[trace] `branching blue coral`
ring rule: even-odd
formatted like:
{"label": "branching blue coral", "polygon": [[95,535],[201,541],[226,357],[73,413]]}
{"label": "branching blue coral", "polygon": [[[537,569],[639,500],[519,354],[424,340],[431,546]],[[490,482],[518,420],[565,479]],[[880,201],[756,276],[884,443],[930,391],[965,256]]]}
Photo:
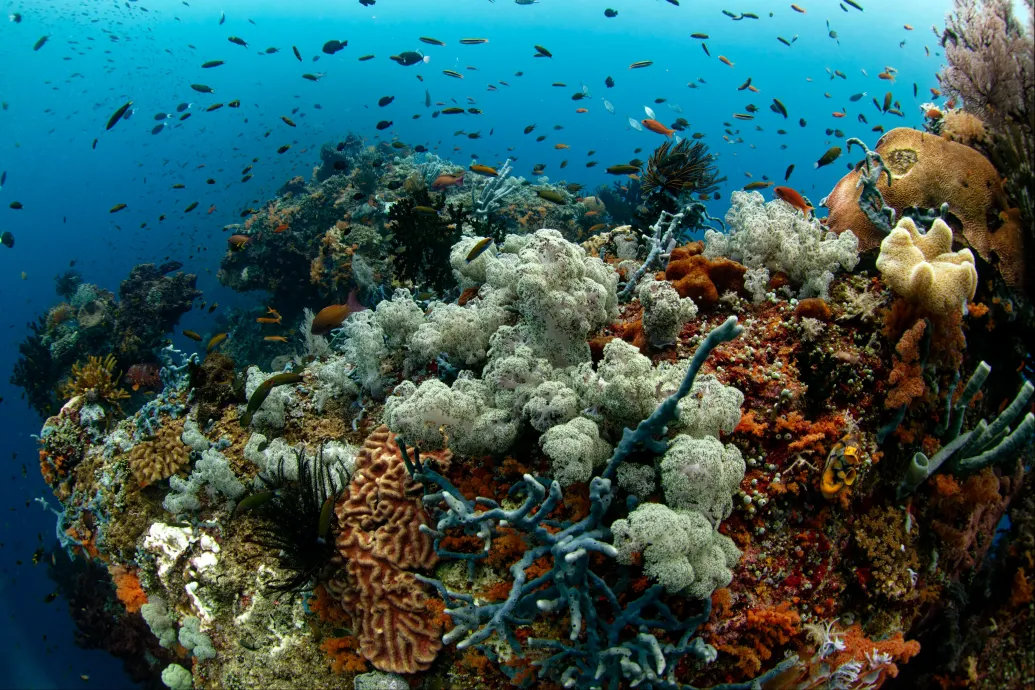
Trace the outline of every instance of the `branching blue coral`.
{"label": "branching blue coral", "polygon": [[[514,654],[524,654],[513,628],[531,623],[541,614],[566,610],[570,621],[568,641],[539,640],[529,646],[556,650],[556,654],[538,663],[541,676],[557,679],[566,687],[617,688],[628,683],[669,690],[687,687],[674,680],[675,666],[688,653],[709,662],[715,658],[715,650],[692,636],[709,615],[680,622],[659,599],[663,587],[658,584],[623,610],[612,587],[589,569],[589,553],[619,556],[604,520],[613,497],[610,478],[629,455],[642,447],[659,454],[668,450],[668,443],[660,439],[680,414],[679,402],[689,394],[700,367],[717,345],[736,338],[743,331],[733,316],[704,338],[690,363],[679,387],[633,430],[627,429],[601,476],[590,479],[590,515],[574,524],[556,524],[547,517],[563,499],[562,486],[555,480],[546,483],[526,474],[513,490],[524,498],[518,508],[506,509],[488,498],[467,499],[443,476],[420,462],[419,451],[399,443],[410,475],[426,487],[425,504],[436,512],[435,528],[425,527],[440,557],[467,560],[472,574],[475,561],[486,558],[498,526],[505,525],[523,534],[528,548],[510,570],[513,581],[505,602],[481,603],[469,594],[450,590],[439,580],[417,576],[437,589],[444,600],[455,627],[442,638],[462,649],[487,642],[493,634],[506,641]],[[476,554],[459,554],[442,549],[446,534],[458,530],[482,540],[485,548]],[[526,570],[544,555],[552,560],[549,572],[530,580]],[[682,634],[678,644],[660,643],[650,631],[659,628]],[[628,625],[639,630],[633,638],[621,639]],[[609,610],[598,611],[598,601],[605,601]],[[711,524],[697,513],[709,533]],[[750,687],[746,684],[723,687]]]}
{"label": "branching blue coral", "polygon": [[140,409],[135,418],[138,437],[156,435],[163,414],[176,419],[187,409],[177,398],[188,385],[190,364],[197,365],[199,360],[196,352],[188,356],[170,344],[159,351],[159,358],[163,361],[163,365],[159,370],[159,378],[163,385],[162,391]]}

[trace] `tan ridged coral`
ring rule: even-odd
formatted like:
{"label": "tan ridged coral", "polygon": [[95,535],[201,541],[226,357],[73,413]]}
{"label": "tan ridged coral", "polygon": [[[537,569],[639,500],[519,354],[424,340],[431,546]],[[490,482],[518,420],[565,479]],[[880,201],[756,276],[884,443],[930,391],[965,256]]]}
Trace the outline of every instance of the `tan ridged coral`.
{"label": "tan ridged coral", "polygon": [[[886,205],[894,208],[899,218],[907,207],[939,209],[944,202],[949,204],[949,214],[960,227],[957,241],[964,242],[986,261],[996,264],[1007,283],[1016,288],[1024,284],[1024,258],[1022,229],[1009,212],[997,171],[983,155],[974,149],[938,136],[907,128],[897,128],[886,133],[878,142],[876,151],[881,154],[893,177],[892,185],[888,185],[886,175],[877,184]],[[825,200],[830,212],[826,225],[837,234],[850,229],[859,239],[861,252],[879,246],[885,234],[866,217],[859,207],[860,189],[857,185],[860,172],[855,170],[841,179]]]}
{"label": "tan ridged coral", "polygon": [[187,466],[190,460],[189,449],[181,440],[183,420],[164,425],[156,437],[152,440],[141,443],[132,448],[128,455],[128,461],[133,475],[141,487],[149,485],[168,478]]}
{"label": "tan ridged coral", "polygon": [[934,314],[946,314],[955,309],[961,309],[966,301],[974,297],[977,284],[977,274],[972,253],[968,249],[952,252],[952,231],[941,219],[937,219],[926,234],[921,234],[911,219],[903,218],[898,225],[882,242],[876,265],[886,283],[898,294],[920,305]]}
{"label": "tan ridged coral", "polygon": [[[343,608],[350,613],[361,654],[379,670],[398,673],[412,673],[428,669],[442,646],[440,624],[429,612],[429,596],[411,571],[432,569],[437,561],[432,538],[419,530],[430,521],[423,507],[421,486],[410,478],[395,439],[386,426],[380,426],[366,439],[356,461],[354,474],[347,493],[335,506],[340,530],[335,543],[345,563],[345,582],[341,587]],[[434,458],[447,463],[451,453],[428,453],[425,460]]]}

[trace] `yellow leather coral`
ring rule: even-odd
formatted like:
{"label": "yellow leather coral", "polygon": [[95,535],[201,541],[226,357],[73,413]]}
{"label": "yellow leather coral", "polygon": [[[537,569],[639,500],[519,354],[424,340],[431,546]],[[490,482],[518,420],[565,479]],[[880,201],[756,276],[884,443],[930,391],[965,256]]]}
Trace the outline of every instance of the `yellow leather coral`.
{"label": "yellow leather coral", "polygon": [[876,265],[886,283],[898,294],[919,304],[934,314],[945,314],[954,309],[961,309],[966,301],[974,297],[977,284],[977,275],[973,255],[969,249],[952,252],[952,229],[938,218],[926,234],[921,234],[911,218],[903,218],[895,229],[882,241]]}

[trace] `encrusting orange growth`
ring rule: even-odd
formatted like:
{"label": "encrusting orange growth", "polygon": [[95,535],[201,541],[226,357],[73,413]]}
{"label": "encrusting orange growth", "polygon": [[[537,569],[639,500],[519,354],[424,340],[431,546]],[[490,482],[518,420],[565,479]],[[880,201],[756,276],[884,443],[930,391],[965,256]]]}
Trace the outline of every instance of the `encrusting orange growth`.
{"label": "encrusting orange growth", "polygon": [[795,316],[802,318],[812,318],[823,321],[829,321],[831,316],[831,310],[823,298],[805,298],[800,301],[794,311]]}
{"label": "encrusting orange growth", "polygon": [[891,409],[907,405],[917,398],[923,395],[926,389],[922,376],[919,346],[927,325],[924,320],[919,320],[913,326],[905,332],[896,346],[897,357],[892,371],[889,377],[889,383],[894,387],[888,392],[885,402],[885,407]]}
{"label": "encrusting orange growth", "polygon": [[703,243],[699,241],[672,250],[665,276],[673,285],[680,297],[690,297],[702,309],[708,309],[717,304],[720,296],[728,292],[742,293],[744,289],[744,275],[748,268],[727,258],[709,259],[703,256]]}
{"label": "encrusting orange growth", "polygon": [[1032,584],[1027,578],[1023,568],[1018,568],[1013,579],[1013,586],[1009,600],[1010,607],[1019,607],[1030,603],[1033,599],[1033,588]]}
{"label": "encrusting orange growth", "polygon": [[801,632],[799,614],[791,608],[790,603],[786,602],[774,607],[764,607],[748,610],[743,627],[738,631],[737,640],[740,644],[732,645],[720,644],[715,647],[720,651],[730,653],[738,658],[738,667],[748,678],[757,675],[763,663],[772,657],[775,649],[787,644]]}
{"label": "encrusting orange growth", "polygon": [[109,572],[116,587],[116,595],[126,608],[128,613],[135,613],[139,611],[144,603],[148,603],[148,597],[142,589],[139,579],[134,571],[119,565],[109,566]]}
{"label": "encrusting orange growth", "polygon": [[367,662],[362,656],[354,652],[359,646],[358,640],[352,636],[346,636],[337,638],[327,638],[321,643],[320,648],[327,656],[332,670],[336,673],[362,673],[368,670]]}
{"label": "encrusting orange growth", "polygon": [[734,433],[741,433],[750,434],[759,437],[764,437],[768,425],[763,422],[759,423],[756,419],[755,410],[749,410],[743,414],[740,421],[734,431]]}
{"label": "encrusting orange growth", "polygon": [[307,602],[310,610],[317,614],[321,621],[332,624],[340,624],[350,619],[338,600],[329,593],[323,584],[320,584],[314,589],[312,597]]}

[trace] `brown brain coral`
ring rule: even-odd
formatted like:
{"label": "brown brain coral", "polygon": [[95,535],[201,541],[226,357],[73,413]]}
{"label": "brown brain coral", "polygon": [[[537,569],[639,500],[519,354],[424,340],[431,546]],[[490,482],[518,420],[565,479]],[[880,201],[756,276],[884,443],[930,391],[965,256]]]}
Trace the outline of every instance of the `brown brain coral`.
{"label": "brown brain coral", "polygon": [[[949,203],[950,220],[957,240],[966,244],[987,261],[997,265],[1009,285],[1016,287],[1023,286],[1023,230],[1008,209],[997,171],[987,159],[974,149],[938,136],[907,128],[897,128],[886,133],[878,142],[876,149],[892,172],[893,181],[889,188],[886,175],[877,184],[886,204],[895,209],[898,218],[907,207],[938,208],[944,203]],[[859,209],[858,171],[853,171],[839,181],[825,201],[830,213],[826,225],[839,234],[849,229],[859,238],[861,252],[879,246],[884,235]]]}
{"label": "brown brain coral", "polygon": [[[420,526],[429,522],[423,507],[421,486],[409,477],[394,436],[382,425],[367,438],[356,460],[355,471],[347,493],[335,507],[339,528],[336,544],[345,564],[345,582],[334,587],[341,590],[343,607],[353,617],[353,626],[362,654],[379,670],[398,673],[412,673],[428,669],[442,646],[440,623],[429,613],[429,596],[411,571],[431,569],[438,562],[431,537],[420,531]],[[447,463],[451,454],[445,451],[426,455]]]}
{"label": "brown brain coral", "polygon": [[183,421],[181,420],[163,426],[157,436],[152,440],[138,444],[128,453],[128,461],[134,477],[142,488],[167,478],[177,473],[188,464],[190,459],[188,446],[182,443]]}

